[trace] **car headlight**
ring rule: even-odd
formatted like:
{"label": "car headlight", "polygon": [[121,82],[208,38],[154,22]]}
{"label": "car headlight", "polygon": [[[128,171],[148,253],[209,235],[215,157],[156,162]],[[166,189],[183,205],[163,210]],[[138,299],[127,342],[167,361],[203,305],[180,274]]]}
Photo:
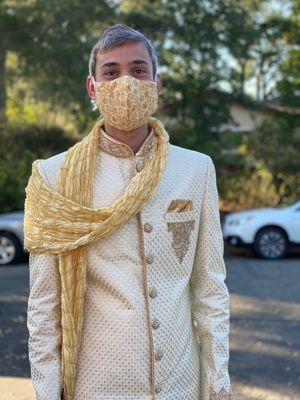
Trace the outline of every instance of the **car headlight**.
{"label": "car headlight", "polygon": [[255,218],[253,215],[250,215],[245,217],[235,218],[231,219],[228,223],[229,225],[233,225],[237,226],[238,225],[242,225],[247,223],[251,221]]}

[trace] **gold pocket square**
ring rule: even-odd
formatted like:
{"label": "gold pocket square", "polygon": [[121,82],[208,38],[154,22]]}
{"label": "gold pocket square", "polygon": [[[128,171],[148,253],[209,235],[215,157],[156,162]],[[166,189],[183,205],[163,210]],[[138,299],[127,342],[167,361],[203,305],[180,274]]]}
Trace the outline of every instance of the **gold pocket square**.
{"label": "gold pocket square", "polygon": [[184,199],[174,199],[176,200],[172,200],[166,212],[168,213],[171,212],[184,212],[193,210],[193,204],[192,200]]}
{"label": "gold pocket square", "polygon": [[175,252],[176,256],[181,264],[190,246],[190,238],[191,232],[194,228],[195,224],[194,218],[190,216],[189,220],[181,220],[181,217],[186,218],[186,214],[180,214],[184,212],[188,212],[193,210],[193,201],[188,199],[173,199],[169,205],[165,214],[165,219],[167,223],[167,229],[172,235],[172,240],[171,245]]}

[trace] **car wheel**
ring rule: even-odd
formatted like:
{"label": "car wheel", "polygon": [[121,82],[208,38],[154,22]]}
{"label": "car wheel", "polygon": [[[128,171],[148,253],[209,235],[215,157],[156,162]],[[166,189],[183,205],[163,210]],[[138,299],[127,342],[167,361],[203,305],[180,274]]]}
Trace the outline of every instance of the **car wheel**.
{"label": "car wheel", "polygon": [[12,234],[8,232],[0,232],[0,266],[3,265],[9,265],[17,262],[21,257],[22,253],[22,249],[19,240]]}
{"label": "car wheel", "polygon": [[254,243],[254,250],[257,256],[261,258],[268,259],[277,259],[282,258],[286,254],[287,248],[288,243],[286,235],[281,229],[274,227],[267,227],[260,230],[256,236]]}

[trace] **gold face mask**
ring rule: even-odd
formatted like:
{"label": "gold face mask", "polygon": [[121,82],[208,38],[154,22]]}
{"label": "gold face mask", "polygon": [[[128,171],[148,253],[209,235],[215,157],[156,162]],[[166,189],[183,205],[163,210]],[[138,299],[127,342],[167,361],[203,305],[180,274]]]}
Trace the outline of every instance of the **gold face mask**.
{"label": "gold face mask", "polygon": [[139,80],[131,76],[125,75],[108,82],[96,82],[96,102],[100,112],[106,122],[111,125],[121,130],[129,132],[139,127],[147,122],[149,118],[156,110],[158,106],[158,93],[156,81],[147,81]]}

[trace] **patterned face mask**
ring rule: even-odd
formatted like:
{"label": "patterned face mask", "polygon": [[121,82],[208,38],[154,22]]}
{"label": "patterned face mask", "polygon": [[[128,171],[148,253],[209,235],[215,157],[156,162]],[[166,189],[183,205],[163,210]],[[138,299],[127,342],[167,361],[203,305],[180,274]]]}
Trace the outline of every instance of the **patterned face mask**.
{"label": "patterned face mask", "polygon": [[108,82],[94,82],[96,86],[96,103],[102,116],[107,123],[121,130],[129,132],[139,127],[147,122],[149,117],[155,112],[158,106],[158,93],[156,81],[147,81],[139,80],[131,76],[125,75]]}

